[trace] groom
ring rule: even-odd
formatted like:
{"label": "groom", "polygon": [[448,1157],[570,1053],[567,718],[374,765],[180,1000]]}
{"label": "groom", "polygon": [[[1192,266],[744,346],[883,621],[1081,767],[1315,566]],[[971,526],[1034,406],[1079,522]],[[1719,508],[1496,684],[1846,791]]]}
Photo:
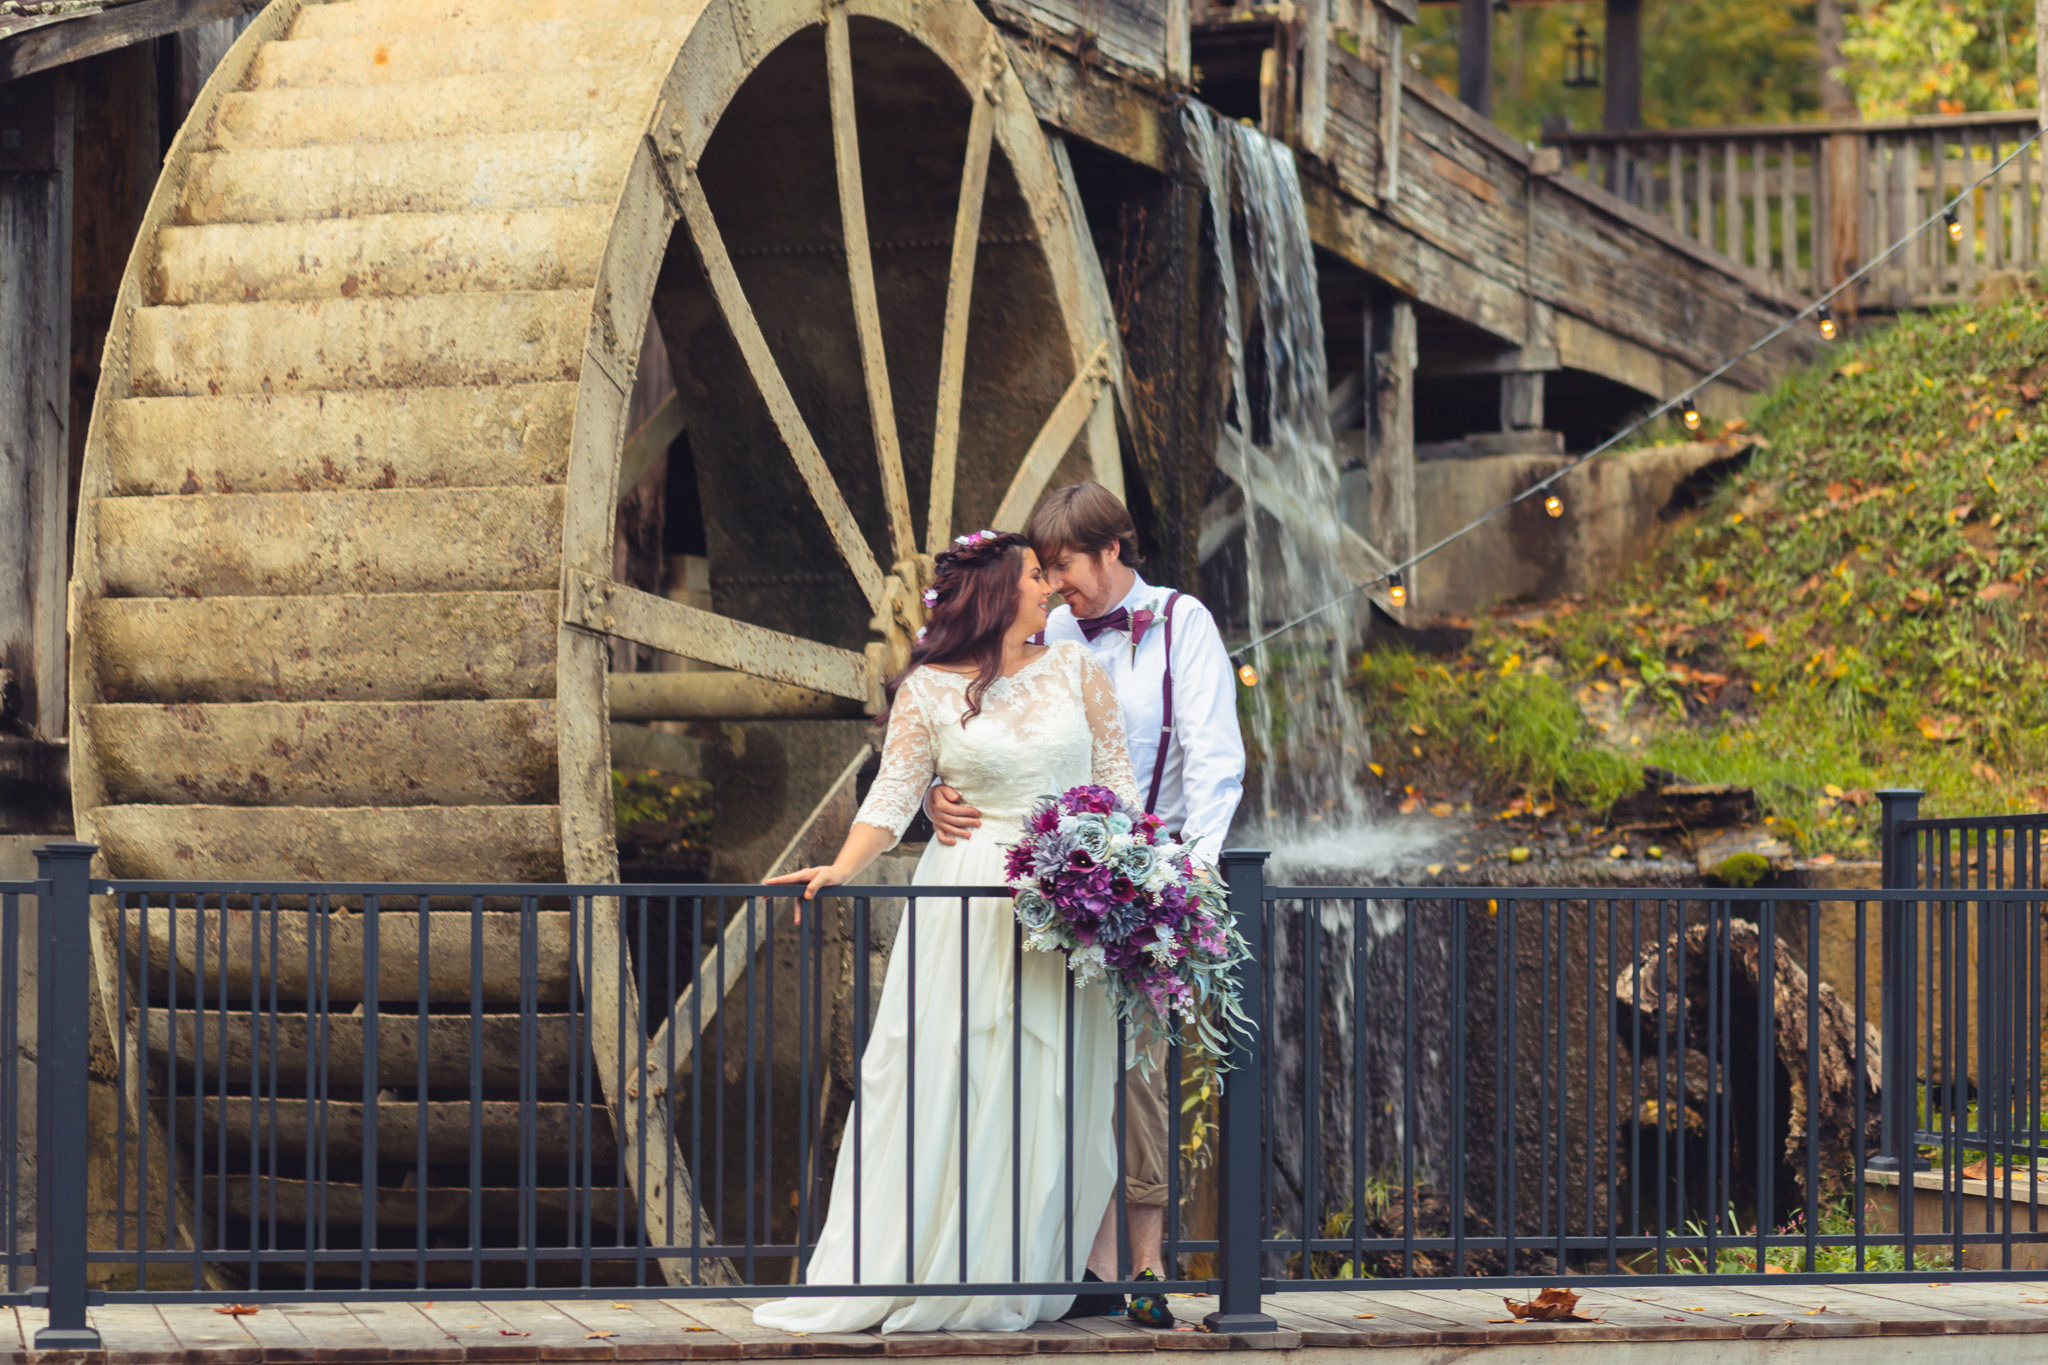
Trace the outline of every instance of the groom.
{"label": "groom", "polygon": [[[1122,502],[1099,483],[1082,482],[1055,489],[1041,502],[1026,529],[1050,585],[1067,603],[1051,614],[1045,640],[1082,640],[1113,679],[1121,703],[1132,768],[1148,808],[1190,847],[1200,865],[1215,866],[1242,794],[1245,757],[1237,720],[1234,672],[1211,613],[1195,598],[1148,584],[1135,572],[1140,560],[1133,520]],[[1162,1048],[1148,1081],[1135,1068],[1125,1074],[1125,1203],[1136,1279],[1163,1278],[1163,1235],[1168,1188],[1167,1087]],[[950,845],[979,826],[979,812],[963,803],[954,789],[940,784],[930,796],[930,811],[937,838]],[[1117,1208],[1110,1206],[1087,1263],[1092,1278],[1117,1280]],[[1162,1294],[1134,1298],[1129,1315],[1150,1327],[1169,1327],[1174,1321]],[[1072,1316],[1115,1314],[1124,1306],[1118,1295],[1078,1297]]]}

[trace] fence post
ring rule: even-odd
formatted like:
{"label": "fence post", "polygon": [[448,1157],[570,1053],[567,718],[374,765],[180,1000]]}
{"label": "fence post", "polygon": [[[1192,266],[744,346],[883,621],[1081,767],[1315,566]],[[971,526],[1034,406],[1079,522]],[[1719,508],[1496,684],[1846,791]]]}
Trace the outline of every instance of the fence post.
{"label": "fence post", "polygon": [[38,1097],[38,1171],[37,1258],[49,1319],[33,1339],[36,1350],[97,1350],[102,1346],[98,1332],[87,1325],[87,1263],[89,1083],[88,1079],[90,960],[90,868],[96,845],[60,841],[36,850],[38,869],[39,981],[37,1057]]}
{"label": "fence post", "polygon": [[1234,1035],[1220,1104],[1218,1181],[1218,1267],[1220,1283],[1218,1311],[1205,1317],[1205,1325],[1215,1333],[1277,1332],[1279,1324],[1262,1310],[1266,1155],[1263,1128],[1263,1055],[1270,1022],[1264,998],[1265,916],[1263,866],[1269,855],[1265,850],[1231,849],[1222,854],[1222,872],[1237,925],[1249,948],[1249,965],[1241,981],[1243,1008],[1253,1027]]}
{"label": "fence post", "polygon": [[[1916,1124],[1916,1070],[1912,1055],[1916,991],[1914,958],[1916,903],[1887,899],[1881,907],[1880,994],[1882,1057],[1882,1116],[1879,1154],[1868,1162],[1869,1169],[1900,1172],[1911,1162],[1911,1169],[1926,1169],[1926,1161],[1914,1157],[1912,1137]],[[1922,790],[1888,789],[1877,792],[1881,805],[1881,878],[1885,891],[1918,890],[1919,883],[1916,835],[1899,827],[1918,818]],[[1901,1189],[1901,1209],[1911,1206],[1910,1192]]]}

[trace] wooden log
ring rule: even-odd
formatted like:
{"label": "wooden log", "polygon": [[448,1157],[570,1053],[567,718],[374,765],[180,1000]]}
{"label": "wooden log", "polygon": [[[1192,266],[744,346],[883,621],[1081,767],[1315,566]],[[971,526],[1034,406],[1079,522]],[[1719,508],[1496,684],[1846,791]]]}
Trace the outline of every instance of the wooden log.
{"label": "wooden log", "polygon": [[[600,1168],[610,1167],[617,1156],[608,1114],[602,1105],[589,1106],[587,1127],[584,1111],[559,1101],[539,1101],[524,1113],[518,1101],[431,1100],[424,1105],[427,1158],[437,1164],[460,1164],[475,1156],[492,1165],[516,1162],[529,1154],[544,1171],[587,1159]],[[342,1091],[323,1100],[240,1096],[210,1097],[199,1100],[203,1126],[209,1137],[224,1135],[231,1155],[276,1149],[287,1157],[317,1149],[346,1162],[365,1151],[364,1104]],[[386,1100],[376,1104],[375,1135],[378,1157],[408,1169],[418,1158],[422,1105],[410,1100]]]}
{"label": "wooden log", "polygon": [[[366,1019],[352,1013],[313,1016],[282,1011],[274,1016],[231,1015],[228,1028],[219,1027],[218,1015],[207,1020],[202,1038],[197,1016],[182,1009],[173,1016],[157,1009],[149,1018],[146,1046],[153,1069],[170,1065],[174,1038],[179,1072],[188,1076],[202,1064],[215,1084],[224,1075],[233,1086],[258,1078],[263,1086],[301,1087],[310,1079],[322,1047],[330,1075],[364,1077],[363,1049]],[[542,1090],[564,1090],[569,1081],[570,1018],[564,1013],[543,1013],[528,1022],[516,1014],[486,1013],[475,1024],[482,1045],[475,1052],[481,1085],[492,1090],[516,1087],[528,1076]],[[428,1018],[425,1081],[429,1087],[466,1087],[471,1083],[472,1021],[467,1015],[438,1014]],[[377,1023],[377,1082],[389,1086],[419,1086],[418,1015],[385,1013]],[[532,1057],[522,1059],[520,1038],[529,1025],[534,1032]]]}
{"label": "wooden log", "polygon": [[[295,1002],[317,999],[344,1006],[365,998],[367,916],[355,912],[311,914],[303,910],[179,909],[126,907],[124,954],[132,970],[147,962],[150,1010],[243,1005],[255,998]],[[541,909],[533,912],[445,910],[428,915],[427,994],[431,1002],[466,1003],[472,999],[472,954],[481,953],[482,999],[488,1004],[517,1003],[522,997],[522,934],[531,933],[532,990],[537,1001],[554,1005],[570,999],[570,911]],[[417,1002],[420,989],[418,912],[385,909],[377,912],[377,995],[384,1004]],[[140,1006],[139,985],[131,981],[125,1001],[130,1010]],[[178,963],[175,1003],[170,995],[172,961]]]}
{"label": "wooden log", "polygon": [[[1859,1034],[1853,1009],[1826,982],[1813,982],[1812,1013],[1818,1029],[1809,1036],[1809,974],[1784,941],[1773,942],[1767,978],[1758,926],[1750,920],[1730,919],[1711,927],[1698,923],[1643,951],[1637,961],[1624,967],[1614,983],[1617,1035],[1633,1037],[1630,1011],[1641,1013],[1641,1037],[1669,1036],[1671,1067],[1680,1053],[1726,1056],[1729,1069],[1719,1084],[1725,1097],[1757,1095],[1756,1066],[1773,1063],[1780,1105],[1772,1119],[1781,1137],[1775,1151],[1747,1154],[1751,1169],[1734,1171],[1726,1198],[1754,1198],[1758,1161],[1775,1157],[1805,1187],[1810,1142],[1817,1144],[1818,1195],[1824,1202],[1844,1194],[1857,1198],[1855,1159],[1859,1128],[1868,1151],[1877,1150],[1882,1046],[1875,1025],[1866,1020]],[[1681,1096],[1672,1076],[1658,1078],[1651,1060],[1642,1094]],[[1668,1131],[1686,1123],[1675,1102],[1649,1122]],[[1770,1036],[1757,1036],[1760,991],[1769,991]],[[1706,1036],[1710,1018],[1720,1019],[1726,1036],[1714,1041]],[[1714,1085],[1710,1076],[1688,1075],[1688,1087]],[[1709,991],[1718,989],[1722,1013],[1710,1013]],[[1781,1210],[1794,1202],[1780,1192]],[[1859,1045],[1863,1085],[1858,1090]]]}

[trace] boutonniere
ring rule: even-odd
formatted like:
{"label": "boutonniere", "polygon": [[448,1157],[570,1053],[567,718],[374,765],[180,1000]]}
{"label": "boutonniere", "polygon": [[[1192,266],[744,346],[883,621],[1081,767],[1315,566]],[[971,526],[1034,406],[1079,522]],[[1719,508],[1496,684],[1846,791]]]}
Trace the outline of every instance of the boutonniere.
{"label": "boutonniere", "polygon": [[1156,618],[1155,612],[1148,608],[1142,608],[1130,614],[1130,634],[1133,665],[1139,647],[1146,631],[1152,624]]}

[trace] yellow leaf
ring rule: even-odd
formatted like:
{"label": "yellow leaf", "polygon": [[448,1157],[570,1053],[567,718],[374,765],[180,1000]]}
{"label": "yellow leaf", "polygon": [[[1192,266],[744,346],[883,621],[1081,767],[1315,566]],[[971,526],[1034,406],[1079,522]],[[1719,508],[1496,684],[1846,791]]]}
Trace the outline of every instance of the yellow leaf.
{"label": "yellow leaf", "polygon": [[1613,859],[1617,859],[1625,857],[1628,852],[1627,844],[1616,844],[1610,848],[1608,856]]}
{"label": "yellow leaf", "polygon": [[1369,763],[1368,767],[1375,777],[1384,777],[1384,768],[1377,763]]}
{"label": "yellow leaf", "polygon": [[1428,809],[1431,815],[1438,818],[1445,818],[1453,814],[1454,807],[1450,803],[1441,801],[1432,804]]}
{"label": "yellow leaf", "polygon": [[1426,865],[1426,872],[1432,876],[1440,875],[1444,869],[1444,865],[1440,863]]}
{"label": "yellow leaf", "polygon": [[1525,846],[1514,846],[1509,851],[1509,857],[1512,862],[1517,864],[1527,862],[1532,855],[1531,849]]}
{"label": "yellow leaf", "polygon": [[1978,331],[1978,325],[1975,321],[1964,324],[1965,333],[1973,335]]}
{"label": "yellow leaf", "polygon": [[1860,358],[1850,361],[1838,368],[1837,374],[1846,377],[1853,377],[1870,369],[1870,364],[1865,360]]}
{"label": "yellow leaf", "polygon": [[1427,736],[1429,732],[1426,726],[1418,723],[1411,723],[1408,727],[1410,733],[1416,736],[1421,737]]}
{"label": "yellow leaf", "polygon": [[1839,799],[1843,797],[1845,791],[1835,784],[1829,783],[1824,785],[1824,793],[1829,797]]}
{"label": "yellow leaf", "polygon": [[1757,1317],[1766,1316],[1766,1313],[1759,1311],[1733,1311],[1728,1316],[1739,1317]]}

